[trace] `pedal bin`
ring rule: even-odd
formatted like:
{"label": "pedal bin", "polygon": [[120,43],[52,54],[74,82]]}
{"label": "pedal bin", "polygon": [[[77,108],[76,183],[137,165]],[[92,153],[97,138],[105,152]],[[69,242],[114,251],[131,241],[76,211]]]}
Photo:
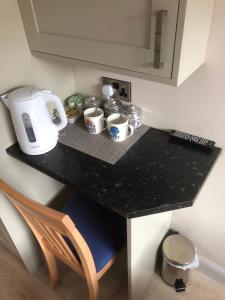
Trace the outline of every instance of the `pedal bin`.
{"label": "pedal bin", "polygon": [[178,234],[174,234],[169,236],[164,240],[162,248],[163,258],[161,274],[163,280],[168,284],[176,287],[177,280],[178,281],[182,282],[184,286],[188,282],[190,274],[190,270],[194,261],[196,260],[195,248],[193,244],[190,240],[183,236]]}

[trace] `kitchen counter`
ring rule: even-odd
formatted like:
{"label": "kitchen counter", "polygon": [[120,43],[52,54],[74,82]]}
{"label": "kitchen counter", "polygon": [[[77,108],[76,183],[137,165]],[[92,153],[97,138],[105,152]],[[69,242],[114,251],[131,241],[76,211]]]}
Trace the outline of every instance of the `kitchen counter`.
{"label": "kitchen counter", "polygon": [[56,179],[68,185],[71,185],[95,201],[100,203],[127,218],[133,218],[177,209],[191,206],[215,162],[220,153],[221,149],[216,147],[211,150],[206,150],[199,147],[171,139],[166,132],[152,128],[151,127],[118,162],[114,166],[59,143],[53,150],[45,154],[36,156],[30,156],[23,153],[20,149],[18,144],[13,145],[7,149],[7,153],[15,158]]}
{"label": "kitchen counter", "polygon": [[211,150],[206,150],[199,147],[171,139],[166,132],[152,128],[150,128],[122,157],[115,165],[110,164],[79,151],[59,143],[53,150],[48,153],[37,156],[30,156],[25,154],[20,150],[19,145],[15,144],[7,149],[7,153],[17,159],[54,178],[66,184],[71,185],[81,192],[112,210],[126,217],[127,227],[127,255],[129,300],[139,300],[148,285],[155,268],[156,257],[161,243],[171,226],[172,210],[187,207],[193,204],[196,197],[220,153],[221,149],[216,147]]}

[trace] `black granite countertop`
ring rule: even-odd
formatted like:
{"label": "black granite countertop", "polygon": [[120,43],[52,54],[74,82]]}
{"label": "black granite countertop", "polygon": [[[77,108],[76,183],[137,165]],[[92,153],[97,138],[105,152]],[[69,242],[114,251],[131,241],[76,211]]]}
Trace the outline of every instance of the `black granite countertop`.
{"label": "black granite countertop", "polygon": [[221,149],[216,147],[211,150],[205,150],[199,147],[182,142],[175,141],[170,138],[166,132],[156,129],[150,128],[134,146],[114,165],[109,164],[64,145],[59,143],[53,150],[45,154],[34,156],[24,154],[20,149],[18,144],[13,145],[7,149],[7,153],[17,159],[54,178],[65,184],[74,186],[79,191],[96,201],[113,210],[127,218],[131,218],[151,214],[187,207],[192,205],[197,195],[212,167],[220,153]]}

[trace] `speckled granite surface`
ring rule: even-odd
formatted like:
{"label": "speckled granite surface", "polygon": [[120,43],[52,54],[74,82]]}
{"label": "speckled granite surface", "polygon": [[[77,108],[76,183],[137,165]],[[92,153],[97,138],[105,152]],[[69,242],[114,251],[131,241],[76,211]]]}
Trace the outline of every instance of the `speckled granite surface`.
{"label": "speckled granite surface", "polygon": [[22,153],[17,143],[7,149],[7,153],[40,171],[66,184],[74,186],[78,190],[93,199],[127,218],[142,216],[187,207],[192,205],[198,193],[217,158],[221,150],[220,148],[215,148],[207,151],[195,146],[182,142],[177,142],[169,138],[168,134],[162,131],[156,129],[150,128],[120,160],[114,165],[109,164],[69,147],[59,143],[53,150],[45,154],[37,156],[30,156]]}

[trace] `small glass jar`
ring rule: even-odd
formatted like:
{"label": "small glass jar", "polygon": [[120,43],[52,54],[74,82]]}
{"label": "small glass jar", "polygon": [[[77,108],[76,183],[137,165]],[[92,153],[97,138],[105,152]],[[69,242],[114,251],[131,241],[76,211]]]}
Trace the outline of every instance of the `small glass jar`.
{"label": "small glass jar", "polygon": [[72,109],[72,107],[76,108],[76,110],[80,112],[84,110],[84,102],[87,97],[86,95],[80,94],[76,94],[71,96],[66,100],[66,102]]}
{"label": "small glass jar", "polygon": [[102,101],[101,99],[93,96],[90,97],[89,96],[86,100],[85,98],[84,105],[85,109],[99,107],[97,108],[101,107]]}
{"label": "small glass jar", "polygon": [[79,112],[75,107],[75,105],[70,103],[70,104],[65,105],[64,107],[67,118],[68,123],[71,124],[75,123],[81,116],[82,114],[82,112]]}
{"label": "small glass jar", "polygon": [[108,116],[114,113],[122,113],[122,104],[120,100],[110,99],[111,100],[107,100],[104,105],[104,110],[106,114],[106,116]]}
{"label": "small glass jar", "polygon": [[140,108],[137,106],[132,104],[130,105],[125,105],[123,109],[124,110],[123,114],[127,116],[129,120],[129,124],[133,126],[135,130],[136,129],[139,128],[142,124],[142,113],[141,108]]}

